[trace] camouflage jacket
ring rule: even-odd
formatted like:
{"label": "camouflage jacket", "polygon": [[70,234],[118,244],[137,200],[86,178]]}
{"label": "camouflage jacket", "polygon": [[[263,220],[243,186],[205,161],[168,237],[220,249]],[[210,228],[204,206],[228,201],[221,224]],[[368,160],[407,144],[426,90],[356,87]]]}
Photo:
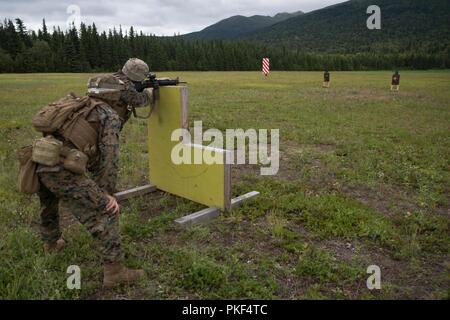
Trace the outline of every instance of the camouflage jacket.
{"label": "camouflage jacket", "polygon": [[119,166],[119,134],[123,126],[118,114],[107,104],[98,106],[94,111],[97,115],[100,124],[99,128],[98,147],[98,156],[89,163],[89,167],[88,169],[93,179],[99,187],[109,194],[116,192],[116,185]]}
{"label": "camouflage jacket", "polygon": [[[119,167],[119,134],[125,124],[131,116],[131,112],[127,106],[140,107],[147,105],[152,102],[152,97],[148,95],[146,91],[141,93],[136,91],[132,82],[122,73],[118,72],[113,74],[125,83],[125,89],[121,91],[120,99],[116,101],[104,100],[105,103],[98,106],[93,110],[89,116],[90,119],[95,119],[98,123],[98,148],[97,156],[89,160],[88,169],[93,179],[103,190],[109,194],[116,192],[116,186]],[[63,169],[62,164],[53,167],[49,167],[41,165],[38,166],[37,172],[57,172]],[[63,141],[70,146],[69,142]]]}
{"label": "camouflage jacket", "polygon": [[146,91],[142,92],[137,92],[133,83],[133,82],[128,79],[122,71],[115,72],[113,75],[124,83],[125,89],[121,91],[121,94],[119,100],[113,102],[108,100],[108,102],[114,110],[118,113],[121,120],[124,124],[129,119],[131,115],[131,110],[127,107],[131,106],[136,108],[148,105],[152,102],[152,97],[147,94]]}
{"label": "camouflage jacket", "polygon": [[99,156],[95,162],[89,168],[93,178],[99,186],[101,188],[110,194],[116,193],[116,185],[119,166],[119,134],[125,124],[129,119],[132,113],[127,106],[140,107],[147,105],[151,102],[151,97],[145,91],[141,93],[136,91],[133,83],[121,72],[118,72],[113,75],[125,83],[125,89],[121,93],[119,100],[114,102],[108,101],[109,106],[105,105],[101,107],[97,107],[96,110],[100,124],[99,141],[98,139]]}

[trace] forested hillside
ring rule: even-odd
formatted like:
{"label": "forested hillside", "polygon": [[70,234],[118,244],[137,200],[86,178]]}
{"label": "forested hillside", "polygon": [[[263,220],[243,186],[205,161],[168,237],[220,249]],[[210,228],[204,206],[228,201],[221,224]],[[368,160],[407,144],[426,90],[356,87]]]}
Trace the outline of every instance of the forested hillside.
{"label": "forested hillside", "polygon": [[[36,31],[28,31],[23,20],[17,18],[15,21],[7,20],[0,24],[0,72],[90,72],[115,71],[130,57],[139,57],[149,62],[153,71],[170,70],[197,70],[201,71],[214,70],[220,71],[233,70],[260,70],[262,57],[270,57],[272,70],[368,70],[450,68],[448,38],[441,39],[441,32],[435,29],[436,37],[429,36],[430,46],[420,47],[411,45],[408,50],[372,50],[371,46],[363,50],[331,50],[315,51],[305,45],[294,48],[286,43],[281,43],[277,46],[271,43],[249,41],[203,40],[185,40],[182,36],[166,37],[159,37],[136,32],[133,27],[129,30],[115,29],[99,32],[94,24],[90,25],[82,24],[79,29],[73,27],[66,31],[56,28],[48,30],[44,20],[41,28]],[[329,32],[334,29],[330,25]]]}
{"label": "forested hillside", "polygon": [[[448,55],[450,47],[450,0],[352,0],[346,2],[298,16],[257,31],[250,35],[246,35],[245,38],[255,40],[275,46],[285,46],[292,49],[299,48],[311,52],[353,53],[364,52],[378,52],[382,54],[392,53],[419,52],[432,55],[439,53]],[[369,16],[366,11],[370,5],[378,5],[381,10],[381,30],[368,30],[366,23]]]}

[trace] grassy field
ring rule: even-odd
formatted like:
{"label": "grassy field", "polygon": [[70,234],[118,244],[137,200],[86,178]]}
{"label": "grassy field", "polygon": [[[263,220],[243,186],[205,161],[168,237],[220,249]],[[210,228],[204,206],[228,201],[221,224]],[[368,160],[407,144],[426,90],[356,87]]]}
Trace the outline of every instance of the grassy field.
{"label": "grassy field", "polygon": [[[450,126],[450,71],[402,72],[401,92],[393,95],[389,90],[390,72],[350,72],[332,73],[332,86],[328,91],[321,88],[322,73],[315,72],[273,72],[267,80],[258,72],[232,73],[171,73],[158,76],[179,76],[190,84],[190,121],[203,120],[203,128],[253,128],[280,129],[281,169],[276,177],[260,177],[258,168],[247,166],[233,168],[233,196],[257,189],[261,197],[209,223],[180,230],[172,224],[174,219],[202,208],[197,204],[163,193],[156,193],[133,201],[122,209],[121,225],[128,266],[145,268],[146,278],[136,286],[107,291],[101,288],[102,273],[94,241],[66,212],[62,221],[69,244],[66,250],[57,254],[44,255],[38,233],[39,209],[37,198],[18,193],[16,185],[17,169],[14,152],[16,148],[30,143],[37,134],[30,126],[31,116],[42,106],[69,92],[84,93],[89,74],[56,74],[0,75],[0,299],[95,299],[112,298],[177,299],[194,298],[331,299],[447,299],[449,294]],[[120,189],[147,183],[146,121],[132,119],[122,135]],[[66,289],[66,270],[69,265],[80,265],[82,272],[82,291]],[[379,265],[382,273],[382,290],[369,291],[366,286],[368,265]]]}

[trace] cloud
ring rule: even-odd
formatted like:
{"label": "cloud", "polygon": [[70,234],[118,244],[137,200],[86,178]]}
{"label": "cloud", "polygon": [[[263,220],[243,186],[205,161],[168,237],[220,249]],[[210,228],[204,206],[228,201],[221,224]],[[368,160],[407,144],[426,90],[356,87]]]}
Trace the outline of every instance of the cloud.
{"label": "cloud", "polygon": [[89,24],[95,22],[99,30],[107,30],[111,28],[121,26],[124,30],[134,26],[136,30],[159,35],[172,35],[176,33],[186,33],[200,30],[222,19],[238,14],[247,16],[259,14],[264,15],[273,15],[280,12],[292,12],[301,10],[306,12],[343,1],[341,0],[283,0],[279,1],[267,0],[187,0],[183,1],[173,0],[148,0],[138,1],[102,0],[41,0],[33,1],[31,5],[29,0],[0,0],[0,18],[14,18],[18,17],[24,20],[27,27],[35,30],[41,26],[44,17],[49,27],[58,26],[65,29],[71,13],[66,12],[69,5],[75,5],[80,8],[81,20]]}

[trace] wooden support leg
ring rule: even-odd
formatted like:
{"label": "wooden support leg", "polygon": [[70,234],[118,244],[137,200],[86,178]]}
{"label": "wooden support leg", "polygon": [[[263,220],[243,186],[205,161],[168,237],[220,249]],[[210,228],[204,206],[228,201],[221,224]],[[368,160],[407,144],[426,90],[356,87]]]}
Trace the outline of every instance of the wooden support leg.
{"label": "wooden support leg", "polygon": [[130,199],[130,198],[140,196],[156,191],[157,189],[155,186],[151,185],[145,185],[128,190],[116,193],[114,195],[118,202],[121,202]]}
{"label": "wooden support leg", "polygon": [[[175,220],[175,223],[181,226],[186,226],[191,225],[209,220],[214,218],[220,215],[221,211],[219,208],[214,207],[210,207],[189,215],[180,218]],[[245,201],[257,197],[260,193],[256,191],[251,192],[238,197],[231,200],[231,209],[235,208],[241,205]]]}
{"label": "wooden support leg", "polygon": [[[186,226],[195,224],[209,220],[219,216],[222,211],[220,208],[213,207],[209,207],[197,212],[180,218],[174,221],[175,223],[181,226]],[[158,189],[153,185],[146,185],[124,191],[116,193],[114,195],[118,202],[123,202],[128,200],[134,197],[145,195],[154,192]],[[231,200],[231,209],[237,208],[241,205],[247,200],[254,198],[260,195],[260,193],[256,191],[253,191],[235,198]]]}

